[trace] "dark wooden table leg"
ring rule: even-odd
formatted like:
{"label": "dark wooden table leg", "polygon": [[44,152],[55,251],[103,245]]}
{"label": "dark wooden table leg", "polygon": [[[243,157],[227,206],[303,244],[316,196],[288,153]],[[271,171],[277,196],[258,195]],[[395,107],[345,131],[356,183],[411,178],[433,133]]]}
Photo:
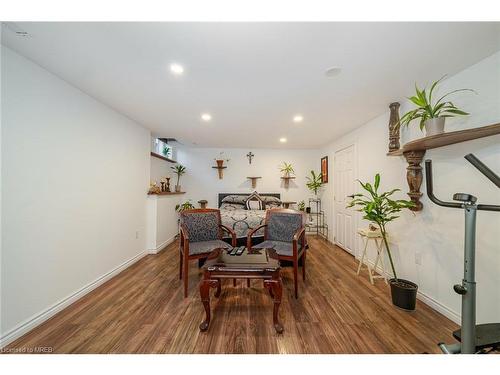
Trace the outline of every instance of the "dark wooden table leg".
{"label": "dark wooden table leg", "polygon": [[203,279],[200,284],[200,292],[201,300],[204,306],[206,316],[205,320],[201,323],[199,327],[202,332],[208,330],[209,325],[211,316],[210,305],[210,287],[217,288],[216,296],[220,295],[220,287],[221,283],[220,279],[210,279],[211,275],[209,273],[205,273]]}
{"label": "dark wooden table leg", "polygon": [[285,330],[279,320],[279,308],[281,303],[282,295],[282,286],[281,279],[279,275],[275,278],[274,276],[272,280],[265,280],[266,286],[270,287],[270,292],[273,298],[273,304],[274,302],[273,311],[273,321],[274,327],[277,333],[280,334]]}
{"label": "dark wooden table leg", "polygon": [[217,288],[215,293],[214,296],[218,298],[220,296],[221,292],[221,279],[217,279]]}

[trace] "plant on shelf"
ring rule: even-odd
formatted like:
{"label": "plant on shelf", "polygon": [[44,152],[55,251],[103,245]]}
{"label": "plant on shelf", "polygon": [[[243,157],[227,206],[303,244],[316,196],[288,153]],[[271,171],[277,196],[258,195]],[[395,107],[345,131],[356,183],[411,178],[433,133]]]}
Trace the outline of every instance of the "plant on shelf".
{"label": "plant on shelf", "polygon": [[175,190],[176,192],[180,192],[181,191],[181,187],[179,183],[180,181],[180,177],[186,173],[186,167],[183,166],[179,164],[177,165],[171,167],[171,168],[177,176],[177,182],[175,186]]}
{"label": "plant on shelf", "polygon": [[182,211],[190,209],[194,209],[195,208],[193,204],[192,205],[191,200],[188,200],[183,203],[175,205],[175,210],[178,212],[182,212]]}
{"label": "plant on shelf", "polygon": [[284,174],[283,176],[284,178],[288,178],[292,176],[295,172],[294,173],[294,169],[291,163],[282,162],[282,163],[279,168],[280,168],[280,172]]}
{"label": "plant on shelf", "polygon": [[438,85],[446,76],[444,76],[432,84],[428,94],[425,89],[420,90],[415,83],[416,95],[407,98],[418,107],[404,114],[399,121],[398,126],[403,125],[408,126],[410,122],[416,119],[420,119],[419,124],[421,131],[425,127],[427,136],[443,133],[446,118],[465,115],[470,114],[458,108],[450,101],[444,101],[445,98],[454,93],[465,91],[475,92],[471,89],[462,89],[454,90],[443,95],[439,99],[433,103],[432,99],[434,91]]}
{"label": "plant on shelf", "polygon": [[387,232],[386,228],[387,224],[400,217],[396,214],[405,209],[409,209],[415,206],[414,202],[406,200],[393,200],[390,197],[401,189],[395,189],[382,193],[378,191],[380,183],[380,175],[376,174],[373,186],[368,182],[364,183],[358,180],[360,184],[367,193],[367,195],[359,193],[351,195],[352,199],[346,208],[357,207],[358,211],[363,213],[363,218],[378,226],[384,244],[386,248],[392,271],[394,277],[390,281],[393,304],[399,307],[409,310],[414,309],[416,297],[416,293],[418,286],[410,281],[398,278],[394,264],[392,254],[389,246]]}
{"label": "plant on shelf", "polygon": [[217,165],[218,168],[222,168],[224,164],[224,161],[227,162],[231,159],[229,159],[224,157],[224,152],[220,152],[218,157],[214,159],[216,161]]}
{"label": "plant on shelf", "polygon": [[172,148],[166,145],[164,145],[162,150],[163,156],[168,157],[170,157],[171,149]]}
{"label": "plant on shelf", "polygon": [[322,176],[321,172],[317,174],[317,173],[312,170],[310,172],[310,176],[306,177],[308,182],[306,184],[310,191],[317,195],[318,191],[321,187],[323,183],[322,182]]}
{"label": "plant on shelf", "polygon": [[299,202],[297,206],[298,206],[299,211],[305,211],[305,204],[304,200],[303,200]]}

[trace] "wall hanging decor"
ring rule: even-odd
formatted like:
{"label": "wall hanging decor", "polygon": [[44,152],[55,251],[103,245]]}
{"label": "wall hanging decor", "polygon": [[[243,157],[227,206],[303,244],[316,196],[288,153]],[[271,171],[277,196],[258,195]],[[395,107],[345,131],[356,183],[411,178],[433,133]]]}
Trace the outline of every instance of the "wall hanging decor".
{"label": "wall hanging decor", "polygon": [[252,160],[255,155],[250,151],[250,152],[246,154],[247,159],[248,157],[249,163],[250,165],[252,162]]}
{"label": "wall hanging decor", "polygon": [[325,157],[321,158],[321,182],[324,183],[328,183],[328,156],[323,156]]}
{"label": "wall hanging decor", "polygon": [[399,123],[400,119],[399,116],[399,112],[400,102],[394,102],[389,105],[390,110],[389,129],[389,152],[395,151],[400,148],[400,136]]}

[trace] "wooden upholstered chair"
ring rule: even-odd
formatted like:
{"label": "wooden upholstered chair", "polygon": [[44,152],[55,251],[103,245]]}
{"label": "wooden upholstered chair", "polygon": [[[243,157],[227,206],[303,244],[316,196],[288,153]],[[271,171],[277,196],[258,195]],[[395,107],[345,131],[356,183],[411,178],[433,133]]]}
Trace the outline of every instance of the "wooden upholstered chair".
{"label": "wooden upholstered chair", "polygon": [[210,252],[217,248],[230,248],[231,246],[226,242],[222,240],[224,230],[232,236],[232,246],[236,246],[236,235],[234,231],[227,227],[221,224],[221,217],[219,209],[192,209],[182,211],[180,215],[180,234],[179,251],[180,257],[179,278],[184,280],[184,297],[188,296],[188,260],[206,258]]}
{"label": "wooden upholstered chair", "polygon": [[264,241],[254,246],[253,248],[273,248],[277,254],[279,259],[293,262],[295,298],[298,298],[298,266],[300,258],[302,258],[302,277],[305,282],[306,252],[305,227],[305,222],[306,218],[304,212],[287,209],[281,209],[271,209],[266,212],[266,216],[265,223],[249,232],[247,239],[247,247],[252,249],[252,236],[259,229],[264,228]]}

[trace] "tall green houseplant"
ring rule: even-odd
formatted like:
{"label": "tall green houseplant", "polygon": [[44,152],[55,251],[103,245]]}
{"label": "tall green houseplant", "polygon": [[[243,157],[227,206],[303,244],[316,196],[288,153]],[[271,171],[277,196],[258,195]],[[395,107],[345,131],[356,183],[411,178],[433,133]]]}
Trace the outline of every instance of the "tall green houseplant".
{"label": "tall green houseplant", "polygon": [[307,181],[306,185],[316,196],[318,191],[321,187],[323,183],[322,182],[322,176],[321,172],[317,173],[312,170],[310,172],[310,176],[306,177]]}
{"label": "tall green houseplant", "polygon": [[171,167],[171,168],[177,176],[177,182],[175,187],[175,191],[178,192],[180,192],[180,186],[179,181],[180,183],[180,177],[186,173],[186,167],[179,164],[177,165]]}
{"label": "tall green houseplant", "polygon": [[358,181],[368,195],[359,193],[352,195],[352,199],[346,208],[348,208],[356,206],[360,212],[364,214],[363,218],[378,225],[387,251],[395,281],[399,281],[397,275],[387,238],[386,225],[399,217],[396,214],[406,208],[414,207],[414,202],[406,200],[393,200],[390,197],[401,189],[394,189],[387,192],[379,193],[378,190],[380,183],[380,175],[376,174],[374,183],[373,185],[368,182],[364,183],[358,180]]}

